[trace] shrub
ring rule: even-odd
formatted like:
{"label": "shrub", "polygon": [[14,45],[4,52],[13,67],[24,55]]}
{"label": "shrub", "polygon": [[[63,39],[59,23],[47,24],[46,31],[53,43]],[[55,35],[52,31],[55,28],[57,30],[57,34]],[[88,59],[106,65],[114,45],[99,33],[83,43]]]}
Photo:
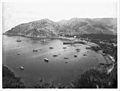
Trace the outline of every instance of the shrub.
{"label": "shrub", "polygon": [[109,75],[105,73],[103,73],[99,71],[94,69],[91,69],[87,71],[77,78],[77,80],[73,82],[75,88],[98,88],[96,87],[101,88],[117,88],[117,79],[116,75],[111,72]]}
{"label": "shrub", "polygon": [[22,83],[20,78],[19,77],[15,77],[14,73],[11,71],[9,71],[11,70],[7,68],[9,67],[3,66],[3,71],[2,69],[3,73],[2,71],[3,75],[3,81],[2,85],[3,83],[3,88],[24,88],[25,87],[23,83]]}

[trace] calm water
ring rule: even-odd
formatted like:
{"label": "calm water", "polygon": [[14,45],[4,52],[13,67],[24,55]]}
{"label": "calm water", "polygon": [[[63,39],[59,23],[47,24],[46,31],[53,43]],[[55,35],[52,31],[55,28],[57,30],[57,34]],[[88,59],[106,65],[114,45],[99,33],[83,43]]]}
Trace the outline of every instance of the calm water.
{"label": "calm water", "polygon": [[[34,40],[27,38],[21,37],[22,42],[17,42],[15,41],[19,38],[15,36],[13,37],[3,36],[3,64],[7,65],[16,75],[22,78],[22,79],[28,87],[29,86],[34,85],[40,78],[44,78],[47,81],[53,80],[57,83],[59,82],[63,84],[69,84],[69,82],[75,79],[78,75],[83,73],[85,71],[97,65],[98,63],[105,62],[105,61],[102,55],[90,50],[88,50],[85,48],[89,45],[75,44],[77,45],[63,45],[63,42],[60,40],[53,40],[47,39],[44,43],[43,40]],[[49,60],[49,62],[48,63],[44,61],[44,58],[48,58]],[[24,70],[19,70],[21,69],[17,68],[21,66],[24,66]],[[38,49],[38,52],[33,52],[33,49]],[[80,52],[77,52],[76,50],[77,48],[80,49]],[[77,57],[73,57],[76,53]],[[55,57],[52,56],[55,55],[59,55]],[[53,49],[48,48],[50,47],[53,47]],[[66,47],[66,49],[63,49],[63,47]],[[83,55],[86,54],[85,56]]]}

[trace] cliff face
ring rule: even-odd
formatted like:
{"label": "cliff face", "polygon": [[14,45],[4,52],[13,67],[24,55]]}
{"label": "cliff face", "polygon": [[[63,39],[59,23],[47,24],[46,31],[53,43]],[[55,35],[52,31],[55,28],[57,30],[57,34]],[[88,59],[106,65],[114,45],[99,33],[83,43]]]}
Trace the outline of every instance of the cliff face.
{"label": "cliff face", "polygon": [[75,35],[78,34],[100,34],[98,33],[103,34],[116,34],[117,32],[117,20],[116,18],[112,19],[114,18],[97,18],[93,19],[83,18],[73,18],[69,20],[63,20],[58,22],[54,22],[50,20],[46,19],[44,19],[40,20],[27,23],[21,24],[12,28],[12,29],[6,32],[5,33],[5,34],[10,35],[22,35],[32,37],[36,37],[47,36],[45,37],[50,36],[48,37],[53,36],[57,36],[59,34]]}

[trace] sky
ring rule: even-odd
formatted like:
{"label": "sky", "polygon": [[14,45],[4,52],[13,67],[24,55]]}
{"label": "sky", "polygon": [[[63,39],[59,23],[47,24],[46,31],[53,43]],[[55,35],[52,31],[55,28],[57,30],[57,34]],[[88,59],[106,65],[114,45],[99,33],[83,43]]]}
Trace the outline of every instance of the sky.
{"label": "sky", "polygon": [[113,17],[117,17],[117,1],[115,0],[39,0],[39,3],[38,1],[36,2],[3,2],[3,32],[6,31],[19,24],[42,19],[47,18],[54,21],[59,21],[65,19],[69,19],[77,17],[78,18],[96,18]]}

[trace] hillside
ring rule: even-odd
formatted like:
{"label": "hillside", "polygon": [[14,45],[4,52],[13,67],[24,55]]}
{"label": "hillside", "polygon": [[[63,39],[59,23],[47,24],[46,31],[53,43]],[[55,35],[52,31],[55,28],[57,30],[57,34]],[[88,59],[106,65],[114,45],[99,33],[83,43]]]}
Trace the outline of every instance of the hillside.
{"label": "hillside", "polygon": [[62,25],[61,30],[60,32],[66,29],[72,30],[73,32],[71,33],[75,34],[73,33],[80,34],[100,34],[98,33],[102,34],[100,33],[105,34],[116,34],[117,32],[117,20],[116,18],[112,19],[114,18],[97,18],[93,19],[83,18],[73,18],[69,20],[60,21],[59,23]]}
{"label": "hillside", "polygon": [[31,37],[35,37],[48,36],[52,36],[56,35],[56,31],[58,30],[59,25],[56,23],[50,20],[46,19],[42,19],[42,20],[35,21],[27,23],[21,24],[17,26],[16,26],[10,30],[6,32],[5,33],[5,34],[12,35],[22,35]]}
{"label": "hillside", "polygon": [[73,35],[90,34],[112,34],[112,35],[117,33],[117,19],[115,18],[96,18],[92,19],[86,18],[73,18],[69,20],[63,20],[58,22],[54,22],[48,19],[44,19],[40,20],[27,23],[21,24],[12,28],[12,29],[6,32],[5,33],[5,34],[10,35],[22,35],[32,37],[39,37],[43,36],[47,37],[60,35]]}

